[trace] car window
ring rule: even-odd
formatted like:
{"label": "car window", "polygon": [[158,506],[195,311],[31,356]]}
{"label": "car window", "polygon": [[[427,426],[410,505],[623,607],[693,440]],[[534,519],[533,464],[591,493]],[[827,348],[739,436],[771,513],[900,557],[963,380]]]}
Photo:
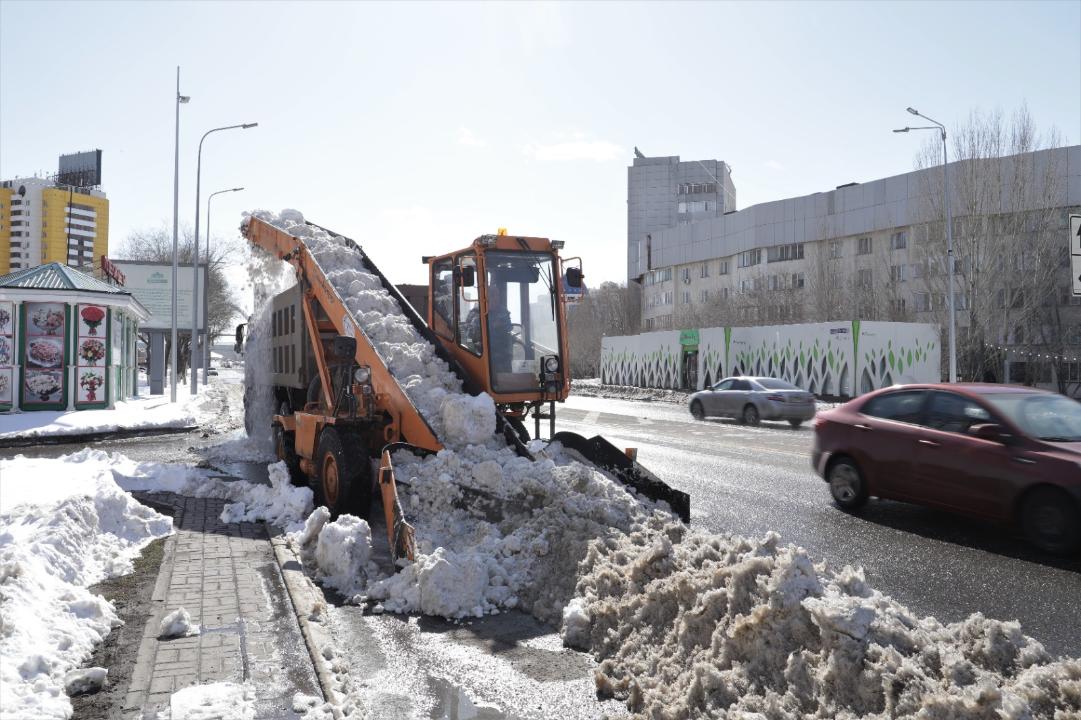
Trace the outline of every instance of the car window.
{"label": "car window", "polygon": [[745,380],[735,380],[731,389],[738,391],[747,391],[751,390],[751,386],[749,382]]}
{"label": "car window", "polygon": [[985,394],[984,398],[1016,424],[1024,433],[1043,440],[1053,442],[1081,442],[1081,404],[1064,396],[1041,393],[1028,393],[1012,392]]}
{"label": "car window", "polygon": [[954,393],[941,391],[932,393],[926,416],[925,426],[946,432],[966,433],[971,426],[985,423],[992,422],[992,417],[990,413],[976,402],[963,396]]}
{"label": "car window", "polygon": [[772,378],[756,378],[754,382],[763,388],[769,390],[798,390],[798,387],[785,381]]}
{"label": "car window", "polygon": [[723,391],[732,389],[732,387],[735,381],[731,379],[728,379],[716,384],[712,389],[715,391]]}
{"label": "car window", "polygon": [[919,421],[923,403],[926,397],[926,391],[919,390],[892,392],[874,397],[864,404],[860,411],[866,415],[900,422],[915,423]]}

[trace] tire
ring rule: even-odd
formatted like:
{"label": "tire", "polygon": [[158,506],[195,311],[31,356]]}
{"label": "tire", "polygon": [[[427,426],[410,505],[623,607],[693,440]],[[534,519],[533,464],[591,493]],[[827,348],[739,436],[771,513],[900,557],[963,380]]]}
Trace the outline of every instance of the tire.
{"label": "tire", "polygon": [[831,495],[838,506],[847,511],[853,511],[863,506],[868,501],[868,492],[865,479],[853,460],[843,456],[831,463],[827,471],[827,479]]}
{"label": "tire", "polygon": [[1029,492],[1021,502],[1019,518],[1021,527],[1028,542],[1043,551],[1059,555],[1073,554],[1081,545],[1081,516],[1075,503],[1063,491],[1050,487],[1042,487]]}
{"label": "tire", "polygon": [[353,443],[343,443],[343,436],[333,427],[325,427],[321,434],[314,460],[316,472],[314,492],[316,503],[327,507],[333,520],[345,512],[367,519],[370,507],[372,491],[370,461],[366,454],[359,451],[355,438],[348,438]]}
{"label": "tire", "polygon": [[800,428],[803,423],[803,420],[793,420],[788,421],[790,425],[794,430]]}
{"label": "tire", "polygon": [[[281,425],[275,424],[272,431],[275,453],[279,460],[285,461],[290,474],[290,479],[293,485],[302,486],[308,485],[308,480],[301,470],[300,465],[300,459],[295,450],[295,435],[286,432]],[[287,401],[283,401],[279,407],[277,415],[291,415],[292,411]]]}
{"label": "tire", "polygon": [[705,419],[705,414],[704,409],[700,401],[695,400],[691,403],[690,410],[692,417],[696,420],[701,420]]}
{"label": "tire", "polygon": [[741,417],[742,422],[747,425],[756,426],[760,425],[760,415],[757,408],[752,404],[747,404],[743,409]]}

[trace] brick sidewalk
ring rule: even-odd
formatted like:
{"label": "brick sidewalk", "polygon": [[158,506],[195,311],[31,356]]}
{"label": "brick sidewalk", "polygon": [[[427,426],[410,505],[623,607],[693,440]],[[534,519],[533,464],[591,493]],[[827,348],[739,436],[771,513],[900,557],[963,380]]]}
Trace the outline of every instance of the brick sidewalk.
{"label": "brick sidewalk", "polygon": [[[154,609],[146,625],[123,706],[122,718],[154,718],[169,706],[170,694],[190,685],[227,681],[237,683],[249,681],[255,690],[257,719],[296,718],[291,706],[293,694],[322,695],[264,524],[255,523],[225,524],[219,520],[225,501],[182,497],[169,493],[134,493],[138,499],[174,507],[176,534],[169,538],[152,599]],[[182,606],[201,627],[201,635],[186,638],[158,639],[161,618]]]}

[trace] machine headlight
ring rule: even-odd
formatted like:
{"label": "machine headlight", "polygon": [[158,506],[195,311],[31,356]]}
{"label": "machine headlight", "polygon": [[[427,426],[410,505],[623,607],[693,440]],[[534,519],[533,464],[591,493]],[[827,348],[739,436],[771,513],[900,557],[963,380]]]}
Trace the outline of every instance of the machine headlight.
{"label": "machine headlight", "polygon": [[370,379],[371,375],[371,371],[369,367],[360,367],[354,371],[354,381],[361,384],[367,383]]}
{"label": "machine headlight", "polygon": [[553,373],[558,372],[560,368],[559,358],[556,356],[549,356],[544,359],[544,369],[546,372]]}

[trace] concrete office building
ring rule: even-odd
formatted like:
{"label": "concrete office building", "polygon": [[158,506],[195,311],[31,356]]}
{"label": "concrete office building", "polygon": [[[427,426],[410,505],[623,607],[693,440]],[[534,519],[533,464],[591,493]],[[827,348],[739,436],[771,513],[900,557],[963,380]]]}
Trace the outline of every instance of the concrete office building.
{"label": "concrete office building", "polygon": [[628,279],[635,279],[652,267],[651,260],[652,233],[707,218],[720,216],[736,209],[736,190],[731,178],[731,169],[724,161],[710,160],[681,162],[679,156],[657,157],[645,157],[636,149],[636,157],[628,171]]}
{"label": "concrete office building", "polygon": [[[643,285],[642,332],[719,324],[758,325],[819,320],[808,316],[813,275],[824,262],[840,269],[840,275],[871,295],[889,292],[898,309],[897,316],[877,319],[940,322],[946,297],[928,283],[928,261],[944,253],[941,222],[941,167],[843,186],[830,191],[758,204],[745,209],[680,222],[680,216],[671,216],[667,227],[643,224],[643,219],[664,220],[654,209],[662,205],[656,189],[651,196],[643,192],[637,171],[641,158],[630,169],[628,195],[629,217],[639,219],[628,227],[629,276]],[[1033,167],[1054,167],[1058,196],[1047,200],[1062,223],[1063,254],[1067,253],[1067,214],[1081,212],[1081,145],[1035,153]],[[1075,328],[1066,341],[1081,358],[1081,298],[1070,298],[1069,272],[1064,264],[1055,297],[1068,316],[1067,329]],[[959,198],[957,177],[964,170],[963,163],[950,163],[955,242],[968,219]],[[740,317],[711,322],[693,320],[703,310],[743,305]],[[959,344],[966,330],[965,296],[957,290],[957,315]],[[1032,209],[1007,196],[1007,187],[1000,204],[1014,213]],[[1000,339],[1005,345],[1021,344],[1019,333]],[[669,205],[677,202],[677,192],[668,189]],[[1081,381],[1081,363],[1074,363],[1078,377],[1070,381]],[[987,162],[1011,163],[1011,157]],[[853,316],[874,319],[859,310]],[[771,297],[785,298],[774,305]]]}

